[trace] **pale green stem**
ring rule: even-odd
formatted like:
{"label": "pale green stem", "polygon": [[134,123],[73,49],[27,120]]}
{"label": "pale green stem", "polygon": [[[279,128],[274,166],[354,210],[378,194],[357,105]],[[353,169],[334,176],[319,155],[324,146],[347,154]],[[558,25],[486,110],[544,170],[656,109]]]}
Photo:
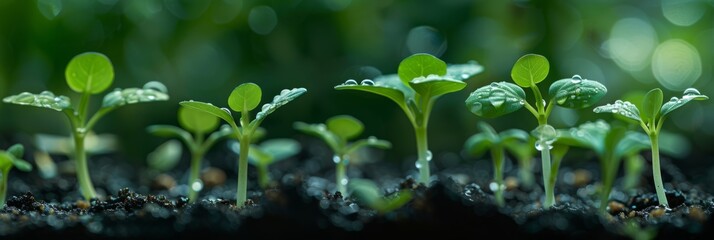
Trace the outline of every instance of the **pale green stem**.
{"label": "pale green stem", "polygon": [[427,130],[425,126],[420,126],[415,128],[415,131],[417,143],[417,147],[418,155],[417,164],[419,171],[419,183],[421,183],[428,186],[430,175],[430,171],[429,162],[427,158],[428,153]]}
{"label": "pale green stem", "polygon": [[658,141],[658,137],[657,133],[650,133],[649,135],[651,143],[652,161],[652,167],[654,182],[655,184],[655,188],[660,205],[667,207],[669,206],[666,196],[665,190],[662,179],[660,168],[660,161]]}
{"label": "pale green stem", "polygon": [[600,203],[599,210],[604,211],[606,210],[607,203],[609,199],[609,196],[612,190],[615,178],[615,174],[617,170],[617,166],[619,165],[619,162],[616,162],[613,156],[610,156],[603,160],[603,164],[601,164],[602,174],[602,187],[600,195]]}
{"label": "pale green stem", "polygon": [[87,157],[84,146],[85,144],[85,133],[77,129],[73,135],[74,139],[75,147],[75,163],[77,178],[80,188],[81,193],[86,201],[96,197],[96,193],[89,174],[87,161]]}
{"label": "pale green stem", "polygon": [[202,154],[199,152],[193,152],[190,165],[190,173],[188,181],[188,189],[189,189],[188,193],[189,203],[193,203],[197,200],[198,196],[198,191],[194,189],[194,183],[198,181],[200,176],[200,170],[202,159]]}
{"label": "pale green stem", "polygon": [[0,180],[0,209],[4,208],[5,203],[6,199],[7,187],[9,171],[9,169],[6,171],[2,171],[2,180]]}
{"label": "pale green stem", "polygon": [[503,193],[504,190],[503,177],[504,149],[501,145],[496,145],[491,148],[491,154],[493,159],[494,173],[494,180],[498,186],[494,193],[497,205],[502,208],[505,204]]}
{"label": "pale green stem", "polygon": [[238,165],[238,183],[236,196],[237,200],[236,205],[240,207],[244,206],[245,202],[247,199],[247,174],[248,162],[250,139],[250,135],[244,133],[243,138],[240,139],[240,149],[239,154]]}
{"label": "pale green stem", "polygon": [[531,159],[529,156],[528,158],[524,158],[520,160],[519,176],[522,182],[523,182],[523,186],[527,189],[531,189],[533,185],[534,180],[533,177],[531,163]]}
{"label": "pale green stem", "polygon": [[347,188],[346,190],[348,180],[346,174],[346,167],[345,160],[344,156],[338,155],[339,159],[338,163],[336,165],[336,181],[337,191],[338,191],[344,196],[346,196],[347,192]]}
{"label": "pale green stem", "polygon": [[550,180],[551,176],[551,167],[550,144],[546,141],[542,140],[538,140],[542,149],[541,152],[542,166],[544,187],[545,193],[545,201],[543,207],[547,209],[553,206],[555,201],[554,194],[554,190]]}

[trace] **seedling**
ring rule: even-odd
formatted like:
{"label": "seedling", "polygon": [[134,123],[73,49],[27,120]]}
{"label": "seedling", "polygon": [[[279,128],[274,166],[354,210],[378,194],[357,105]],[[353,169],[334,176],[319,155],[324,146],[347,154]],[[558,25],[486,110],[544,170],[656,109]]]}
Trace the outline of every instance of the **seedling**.
{"label": "seedling", "polygon": [[600,210],[606,210],[607,202],[615,180],[620,164],[621,159],[626,156],[635,155],[640,151],[649,147],[649,140],[645,134],[627,130],[621,126],[612,127],[603,120],[599,120],[595,122],[588,122],[580,125],[579,127],[568,130],[559,130],[559,138],[556,142],[573,146],[586,148],[594,151],[597,155],[600,161],[602,187],[600,193]]}
{"label": "seedling", "polygon": [[187,147],[191,155],[190,173],[188,181],[189,190],[188,194],[189,202],[194,203],[198,196],[198,192],[204,187],[199,178],[200,170],[202,161],[205,154],[216,142],[232,134],[231,128],[226,125],[218,131],[213,131],[218,128],[219,122],[219,118],[213,115],[207,114],[201,111],[186,107],[181,107],[178,112],[178,121],[182,128],[169,125],[154,125],[147,128],[149,132],[157,136],[164,137],[174,137],[180,139]]}
{"label": "seedling", "polygon": [[254,120],[250,121],[250,111],[256,108],[260,103],[262,95],[262,90],[257,84],[251,83],[245,83],[240,85],[233,90],[228,98],[228,104],[231,109],[240,113],[240,129],[234,119],[230,110],[226,108],[220,108],[208,103],[193,101],[185,101],[179,102],[182,106],[203,112],[217,117],[227,122],[232,129],[236,139],[238,139],[240,146],[240,152],[238,160],[238,172],[236,200],[236,205],[240,207],[244,206],[247,196],[247,173],[250,145],[254,134],[263,120],[277,109],[305,93],[307,90],[304,88],[283,89],[280,93],[274,97],[272,102],[264,104]]}
{"label": "seedling", "polygon": [[654,182],[659,204],[668,207],[668,203],[665,192],[660,170],[659,141],[660,132],[664,121],[667,115],[674,110],[683,106],[693,100],[708,100],[707,96],[700,93],[697,89],[689,88],[684,91],[682,98],[673,97],[667,102],[663,104],[663,94],[661,89],[655,88],[648,92],[645,96],[642,103],[642,112],[633,104],[627,101],[618,100],[613,104],[609,104],[595,108],[593,112],[600,113],[606,112],[618,114],[633,120],[638,121],[642,128],[649,137],[651,146],[652,158],[652,167]]}
{"label": "seedling", "polygon": [[529,136],[528,141],[515,141],[505,145],[505,148],[515,157],[518,162],[519,169],[518,170],[518,176],[522,184],[525,189],[532,189],[534,182],[533,166],[532,161],[536,152],[534,147],[535,142],[534,138]]}
{"label": "seedling", "polygon": [[[551,164],[551,156],[550,151],[557,136],[555,129],[546,123],[554,105],[575,109],[587,108],[602,98],[607,90],[605,86],[595,81],[583,79],[579,74],[569,78],[559,80],[550,85],[549,92],[551,99],[546,103],[537,85],[547,77],[549,70],[549,62],[544,56],[533,54],[527,54],[517,60],[512,69],[511,76],[515,84],[504,82],[494,82],[487,86],[482,87],[472,92],[466,101],[466,105],[471,112],[478,116],[492,118],[507,114],[525,107],[538,121],[538,126],[532,133],[536,139],[535,148],[541,152],[545,197],[544,208],[550,208],[555,202],[553,186],[547,183],[553,174],[550,170],[558,164]],[[530,88],[534,95],[535,107],[526,101],[526,96],[523,88]]]}
{"label": "seedling", "polygon": [[528,142],[529,136],[527,132],[517,129],[508,130],[498,133],[489,125],[485,122],[479,122],[478,126],[481,130],[481,132],[470,137],[465,144],[465,149],[472,155],[480,156],[488,150],[490,150],[494,167],[494,183],[491,184],[490,188],[494,193],[497,205],[502,207],[506,204],[503,195],[505,187],[503,183],[503,168],[505,157],[505,150],[509,145],[513,145],[520,141],[523,142]]}
{"label": "seedling", "polygon": [[66,96],[59,96],[49,91],[44,91],[38,95],[26,92],[4,98],[3,102],[21,105],[26,105],[50,109],[64,113],[68,117],[74,142],[74,154],[77,178],[83,197],[88,200],[96,197],[96,193],[90,177],[87,165],[87,156],[85,152],[85,138],[87,134],[103,116],[122,106],[143,102],[165,101],[169,98],[166,87],[158,82],[148,82],[141,88],[116,89],[105,95],[101,107],[95,114],[88,116],[90,96],[105,91],[112,83],[114,79],[114,72],[110,60],[104,54],[93,52],[88,52],[77,55],[69,62],[65,72],[66,82],[73,91],[82,94],[76,109],[71,106],[70,98]]}
{"label": "seedling", "polygon": [[379,188],[373,181],[365,179],[354,179],[349,183],[349,187],[352,192],[351,196],[355,197],[360,202],[375,210],[380,214],[385,214],[400,208],[412,199],[412,193],[407,190],[400,191],[388,197],[384,197],[380,192]]}
{"label": "seedling", "polygon": [[427,129],[429,118],[434,102],[442,95],[462,90],[467,85],[463,81],[483,71],[483,67],[473,62],[463,64],[447,66],[445,62],[429,54],[414,54],[400,62],[397,74],[380,76],[373,80],[369,79],[362,80],[359,84],[353,78],[334,88],[338,90],[356,90],[368,92],[386,97],[393,101],[403,110],[414,129],[416,138],[418,157],[415,165],[419,172],[419,182],[427,185],[430,175],[429,162],[432,158],[432,153],[428,150]]}
{"label": "seedling", "polygon": [[[267,140],[258,145],[252,144],[250,145],[249,158],[249,164],[255,166],[258,171],[258,183],[261,188],[266,189],[270,186],[271,179],[268,167],[273,164],[289,158],[299,152],[301,148],[300,144],[296,141],[292,139],[273,139]],[[230,147],[234,152],[239,153],[240,151],[240,144],[237,142],[233,142]]]}
{"label": "seedling", "polygon": [[9,148],[5,151],[0,151],[0,173],[1,177],[0,184],[0,210],[4,207],[6,199],[7,186],[9,177],[9,171],[14,167],[22,171],[28,172],[32,170],[32,165],[26,161],[22,159],[24,152],[24,147],[20,144],[15,144]]}
{"label": "seedling", "polygon": [[347,193],[346,189],[349,180],[346,174],[346,168],[349,163],[348,155],[355,151],[368,146],[385,149],[391,147],[391,143],[385,140],[380,140],[373,136],[366,139],[357,140],[351,143],[348,141],[358,136],[362,133],[364,126],[360,120],[348,115],[338,115],[328,119],[325,124],[309,124],[301,122],[295,122],[294,128],[305,133],[320,137],[332,150],[334,154],[333,160],[336,165],[336,179],[337,191],[343,193]]}

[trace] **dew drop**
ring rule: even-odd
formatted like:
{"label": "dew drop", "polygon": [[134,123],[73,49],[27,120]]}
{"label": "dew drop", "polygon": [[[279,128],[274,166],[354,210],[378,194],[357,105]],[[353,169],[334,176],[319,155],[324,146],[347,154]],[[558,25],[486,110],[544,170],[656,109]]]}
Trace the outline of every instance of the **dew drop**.
{"label": "dew drop", "polygon": [[342,180],[341,178],[340,184],[343,185],[347,185],[349,181],[347,178],[343,178]]}
{"label": "dew drop", "polygon": [[672,102],[676,102],[680,100],[676,97],[673,97],[668,101]]}
{"label": "dew drop", "polygon": [[367,141],[372,144],[374,144],[378,142],[378,139],[376,137],[372,136],[371,136],[369,137],[368,137]]}
{"label": "dew drop", "polygon": [[157,98],[155,96],[151,95],[147,96],[147,99],[150,100],[154,100]]}
{"label": "dew drop", "polygon": [[201,180],[198,180],[194,181],[191,185],[192,190],[197,191],[201,191],[203,187],[203,182],[202,184]]}
{"label": "dew drop", "polygon": [[578,88],[575,89],[575,93],[578,94],[580,94],[582,90],[582,89],[578,87]]}
{"label": "dew drop", "polygon": [[[482,104],[479,102],[475,102],[475,103],[471,105],[470,110],[471,112],[480,114],[482,111]],[[521,101],[523,101],[522,99]]]}
{"label": "dew drop", "polygon": [[496,192],[499,188],[498,183],[494,182],[492,182],[489,184],[489,188],[492,192]]}
{"label": "dew drop", "polygon": [[333,158],[333,162],[337,164],[341,161],[340,157],[338,155],[334,155]]}
{"label": "dew drop", "polygon": [[266,111],[273,106],[271,105],[273,104],[268,103],[267,103],[263,105],[261,109],[264,113]]}
{"label": "dew drop", "polygon": [[499,90],[491,93],[491,95],[489,98],[490,103],[496,108],[498,108],[503,105],[503,104],[505,101],[505,92]]}
{"label": "dew drop", "polygon": [[573,77],[571,79],[571,83],[576,84],[577,84],[582,82],[582,78],[581,76],[576,74],[577,75],[573,75]]}
{"label": "dew drop", "polygon": [[422,166],[420,162],[418,160],[417,162],[416,160],[415,165],[417,169],[421,169]]}
{"label": "dew drop", "polygon": [[230,115],[231,113],[231,111],[227,108],[221,108],[221,110],[222,110]]}
{"label": "dew drop", "polygon": [[469,78],[469,74],[463,73],[462,72],[461,77],[463,80],[464,80]]}
{"label": "dew drop", "polygon": [[369,79],[365,79],[361,81],[360,85],[365,86],[372,86],[374,85],[374,81],[373,81]]}
{"label": "dew drop", "polygon": [[687,88],[684,92],[683,94],[686,96],[695,95],[701,95],[701,94],[697,89],[693,88]]}
{"label": "dew drop", "polygon": [[425,157],[426,161],[431,161],[433,157],[433,155],[431,151],[429,150],[426,151],[426,155]]}
{"label": "dew drop", "polygon": [[354,79],[350,79],[348,80],[343,84],[345,85],[352,86],[357,85],[357,81],[354,80]]}
{"label": "dew drop", "polygon": [[520,105],[525,105],[525,100],[521,99],[519,102]]}

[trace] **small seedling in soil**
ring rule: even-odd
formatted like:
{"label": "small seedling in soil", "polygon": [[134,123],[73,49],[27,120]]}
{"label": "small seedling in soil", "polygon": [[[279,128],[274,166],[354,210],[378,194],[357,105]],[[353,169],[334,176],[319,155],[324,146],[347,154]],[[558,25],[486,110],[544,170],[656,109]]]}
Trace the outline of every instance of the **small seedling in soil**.
{"label": "small seedling in soil", "polygon": [[[547,103],[541,93],[537,84],[545,80],[549,71],[549,62],[544,56],[533,54],[527,54],[517,60],[512,69],[511,76],[515,84],[504,82],[494,82],[487,86],[481,87],[470,94],[466,101],[466,105],[471,112],[478,116],[492,118],[507,114],[525,107],[537,119],[538,127],[532,132],[536,138],[535,148],[541,152],[544,186],[546,195],[543,207],[550,208],[555,202],[554,187],[548,184],[549,180],[554,173],[549,170],[556,164],[551,164],[551,154],[552,143],[556,140],[557,136],[555,129],[546,123],[554,105],[575,109],[587,108],[602,98],[607,90],[605,86],[596,81],[584,79],[580,75],[575,75],[571,78],[561,79],[551,84],[549,90],[550,99]],[[526,101],[526,96],[523,88],[530,88],[534,95],[535,106]]]}
{"label": "small seedling in soil", "polygon": [[24,152],[24,147],[20,144],[16,144],[8,148],[7,151],[0,151],[0,173],[1,177],[0,182],[0,210],[4,207],[5,203],[8,183],[9,175],[10,170],[14,167],[22,171],[28,172],[32,170],[32,165],[26,161],[22,159]]}
{"label": "small seedling in soil", "polygon": [[419,183],[428,184],[430,173],[429,163],[433,156],[428,149],[427,128],[431,111],[435,101],[442,95],[462,90],[467,84],[463,81],[483,71],[483,67],[473,62],[464,64],[448,65],[443,61],[431,55],[419,53],[406,58],[400,63],[397,74],[379,76],[373,80],[369,79],[362,80],[359,84],[352,78],[334,88],[338,90],[356,90],[368,92],[386,97],[395,102],[404,112],[414,129],[416,138],[418,158],[415,164],[419,171]]}
{"label": "small seedling in soil", "polygon": [[373,136],[368,138],[355,141],[350,143],[348,141],[360,135],[364,128],[363,123],[354,117],[347,115],[338,115],[328,119],[325,124],[309,124],[297,121],[294,125],[295,129],[321,138],[332,150],[334,154],[333,160],[336,165],[336,179],[337,191],[346,194],[347,186],[349,180],[346,174],[346,169],[349,163],[348,155],[364,147],[370,146],[385,149],[391,147],[391,143],[385,140],[380,140]]}
{"label": "small seedling in soil", "polygon": [[[281,138],[279,139],[272,139],[264,141],[258,145],[254,144],[250,144],[249,159],[249,164],[253,165],[258,171],[258,183],[261,188],[266,189],[270,186],[271,180],[269,169],[268,167],[273,164],[289,158],[298,153],[301,149],[300,143],[292,139]],[[231,145],[231,149],[236,153],[240,153],[240,142],[233,142]]]}
{"label": "small seedling in soil", "polygon": [[519,169],[518,170],[518,176],[522,185],[524,189],[532,189],[535,183],[533,171],[533,159],[536,152],[535,148],[533,147],[535,143],[535,139],[529,136],[528,141],[514,141],[504,146],[513,156],[518,162]]}
{"label": "small seedling in soil", "polygon": [[390,196],[384,196],[380,192],[379,188],[373,181],[365,179],[353,179],[349,184],[349,188],[351,192],[351,196],[355,198],[359,202],[375,210],[381,214],[385,214],[400,208],[412,199],[412,193],[408,190],[402,190]]}
{"label": "small seedling in soil", "polygon": [[94,114],[89,117],[88,112],[91,95],[98,94],[104,91],[110,87],[114,79],[113,67],[108,57],[100,53],[88,52],[77,55],[69,62],[65,72],[66,82],[73,91],[82,94],[76,109],[71,106],[70,98],[66,96],[59,96],[49,91],[44,91],[38,95],[26,92],[4,98],[3,102],[45,108],[63,112],[68,118],[70,123],[72,136],[74,140],[74,155],[77,178],[82,195],[87,200],[97,197],[89,174],[85,149],[85,139],[87,135],[101,118],[121,106],[143,102],[165,101],[169,98],[166,87],[158,82],[148,82],[141,88],[116,89],[105,95],[100,109]]}
{"label": "small seedling in soil", "polygon": [[254,134],[263,120],[277,109],[298,97],[304,94],[307,90],[303,88],[284,89],[280,93],[274,97],[272,102],[264,104],[256,115],[255,119],[251,121],[250,111],[256,108],[260,103],[262,95],[262,90],[257,84],[251,83],[245,83],[240,85],[233,90],[228,98],[228,105],[233,111],[240,112],[241,115],[239,120],[240,128],[236,123],[230,110],[226,108],[220,108],[208,103],[193,101],[185,101],[179,102],[182,106],[203,112],[217,117],[228,123],[232,129],[236,139],[238,139],[240,146],[240,152],[238,160],[238,183],[236,197],[236,206],[243,207],[247,198],[247,173],[250,145]]}
{"label": "small seedling in soil", "polygon": [[602,186],[600,190],[600,210],[605,211],[615,180],[620,164],[622,158],[627,156],[636,155],[641,151],[649,147],[649,140],[646,135],[638,132],[626,130],[623,126],[611,126],[603,120],[599,120],[595,122],[589,122],[582,124],[576,128],[572,128],[569,130],[559,130],[559,137],[557,142],[563,144],[590,149],[596,153],[600,161],[601,176]]}
{"label": "small seedling in soil", "polygon": [[693,100],[708,100],[707,96],[700,93],[697,89],[691,88],[686,89],[681,98],[673,97],[667,102],[663,104],[663,94],[661,89],[655,88],[648,92],[645,96],[642,103],[642,110],[638,109],[635,105],[627,101],[618,100],[613,104],[608,104],[595,108],[593,112],[600,113],[614,113],[637,121],[648,136],[650,140],[652,156],[652,167],[654,182],[659,204],[668,207],[669,205],[666,197],[660,169],[659,140],[660,132],[664,121],[667,115],[674,110],[683,106]]}
{"label": "small seedling in soil", "polygon": [[154,125],[147,128],[149,132],[157,136],[164,137],[172,137],[180,139],[186,146],[191,154],[190,171],[188,182],[189,190],[188,194],[189,202],[194,203],[198,196],[198,192],[204,187],[199,178],[200,170],[202,161],[205,154],[216,142],[228,136],[232,135],[232,131],[230,127],[226,125],[217,131],[213,131],[219,127],[219,118],[213,115],[207,114],[201,111],[185,107],[180,107],[178,111],[178,121],[181,128],[169,125]]}
{"label": "small seedling in soil", "polygon": [[505,149],[509,148],[506,146],[517,144],[517,142],[528,142],[529,136],[527,132],[519,129],[513,129],[504,131],[499,133],[485,122],[479,122],[478,126],[481,132],[470,137],[465,144],[465,148],[470,155],[480,156],[488,150],[490,150],[494,168],[494,182],[490,184],[490,188],[494,193],[496,202],[501,208],[506,204],[503,196],[503,192],[505,188],[503,181],[503,170],[505,158]]}

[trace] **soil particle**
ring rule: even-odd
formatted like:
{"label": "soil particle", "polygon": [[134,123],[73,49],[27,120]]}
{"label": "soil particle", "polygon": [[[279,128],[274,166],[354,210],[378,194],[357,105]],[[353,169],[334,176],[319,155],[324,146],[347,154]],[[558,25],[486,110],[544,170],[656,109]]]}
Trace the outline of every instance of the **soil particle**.
{"label": "soil particle", "polygon": [[627,210],[624,204],[618,201],[610,201],[607,208],[608,212],[612,215],[616,215],[620,213],[624,213]]}
{"label": "soil particle", "polygon": [[224,171],[218,168],[213,167],[209,167],[202,171],[201,179],[203,183],[206,188],[211,188],[217,186],[223,185],[225,182],[227,177]]}
{"label": "soil particle", "polygon": [[176,183],[175,179],[171,176],[167,174],[158,174],[153,180],[151,185],[153,190],[169,190],[175,187]]}

